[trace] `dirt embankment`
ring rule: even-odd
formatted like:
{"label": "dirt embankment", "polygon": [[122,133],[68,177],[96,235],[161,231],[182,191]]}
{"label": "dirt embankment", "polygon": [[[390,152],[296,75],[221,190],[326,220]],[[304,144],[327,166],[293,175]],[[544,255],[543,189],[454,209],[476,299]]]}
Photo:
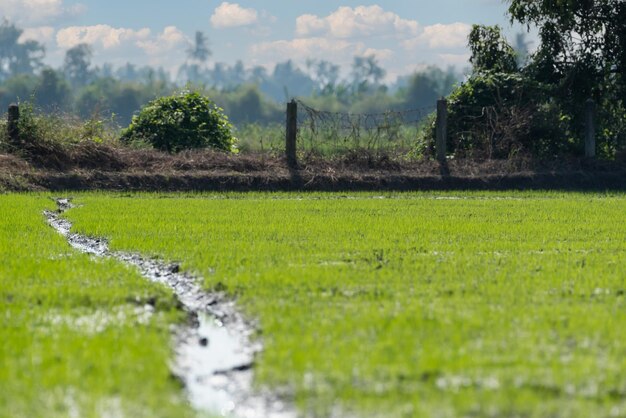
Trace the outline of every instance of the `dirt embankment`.
{"label": "dirt embankment", "polygon": [[76,191],[99,190],[140,191],[293,191],[422,190],[536,190],[543,189],[585,191],[605,190],[626,191],[626,163],[583,160],[573,160],[556,162],[496,161],[450,160],[444,168],[432,160],[409,161],[363,153],[354,153],[330,159],[308,155],[302,158],[298,169],[289,169],[281,156],[267,154],[247,155],[234,155],[211,151],[195,151],[172,155],[150,150],[134,150],[89,144],[82,144],[70,153],[48,153],[44,150],[34,150],[20,155],[0,154],[0,191]]}

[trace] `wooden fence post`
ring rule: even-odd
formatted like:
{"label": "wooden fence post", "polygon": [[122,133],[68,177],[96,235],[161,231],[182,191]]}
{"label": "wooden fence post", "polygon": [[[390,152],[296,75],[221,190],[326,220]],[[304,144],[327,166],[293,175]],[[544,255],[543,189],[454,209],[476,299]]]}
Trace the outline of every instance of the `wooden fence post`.
{"label": "wooden fence post", "polygon": [[19,106],[16,104],[11,104],[8,109],[8,118],[7,131],[9,139],[12,144],[19,144]]}
{"label": "wooden fence post", "polygon": [[437,109],[436,132],[436,152],[437,160],[442,163],[446,161],[446,156],[447,152],[446,148],[447,140],[447,101],[443,98],[437,101]]}
{"label": "wooden fence post", "polygon": [[286,145],[285,149],[288,165],[293,168],[297,166],[296,146],[297,136],[297,102],[293,100],[287,104],[286,131]]}
{"label": "wooden fence post", "polygon": [[596,136],[595,117],[595,113],[596,109],[595,102],[591,99],[586,100],[585,113],[585,123],[586,127],[585,140],[585,158],[596,158]]}

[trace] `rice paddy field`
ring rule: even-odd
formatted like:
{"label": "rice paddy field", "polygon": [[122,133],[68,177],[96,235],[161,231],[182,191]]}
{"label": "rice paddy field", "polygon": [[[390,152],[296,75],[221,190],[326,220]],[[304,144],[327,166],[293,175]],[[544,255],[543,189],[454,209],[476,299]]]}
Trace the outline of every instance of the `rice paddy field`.
{"label": "rice paddy field", "polygon": [[[264,349],[255,362],[255,385],[288,395],[304,417],[626,417],[626,194],[527,193],[456,193],[247,194],[183,195],[74,194],[74,203],[81,205],[65,213],[78,233],[107,238],[112,249],[142,253],[181,263],[181,268],[202,277],[205,288],[225,290],[249,318],[255,318]],[[67,416],[193,416],[179,383],[169,375],[171,352],[169,326],[183,320],[168,290],[144,281],[129,267],[75,253],[46,223],[41,211],[55,206],[47,195],[0,195],[0,417]]]}
{"label": "rice paddy field", "polygon": [[182,319],[173,298],[167,291],[146,281],[135,272],[111,260],[95,260],[71,249],[65,240],[46,224],[42,210],[55,208],[55,203],[46,196],[2,195],[0,202],[0,417],[110,417],[125,416],[148,417],[193,417],[178,382],[170,377],[168,363],[171,355],[169,325]]}

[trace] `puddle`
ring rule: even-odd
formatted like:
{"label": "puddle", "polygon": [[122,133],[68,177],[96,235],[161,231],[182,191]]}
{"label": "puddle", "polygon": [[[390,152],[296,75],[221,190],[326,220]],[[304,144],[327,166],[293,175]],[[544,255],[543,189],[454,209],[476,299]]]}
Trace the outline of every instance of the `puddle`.
{"label": "puddle", "polygon": [[43,326],[52,333],[52,327],[64,326],[83,333],[87,335],[93,335],[104,332],[109,327],[122,323],[131,323],[139,325],[148,325],[150,322],[155,312],[153,306],[149,305],[135,307],[123,306],[115,307],[107,311],[98,311],[87,313],[83,315],[72,315],[51,311],[42,319]]}
{"label": "puddle", "polygon": [[191,318],[189,326],[178,326],[174,334],[175,358],[172,370],[184,383],[190,403],[196,410],[228,417],[253,418],[290,418],[298,416],[291,405],[285,402],[278,396],[268,391],[256,391],[252,390],[254,357],[262,348],[261,344],[250,340],[255,327],[238,312],[234,302],[221,293],[207,293],[199,286],[197,278],[179,271],[179,265],[165,263],[159,260],[145,258],[137,254],[110,251],[106,240],[71,233],[72,224],[59,216],[73,206],[69,199],[57,199],[58,212],[46,211],[45,215],[49,224],[68,240],[69,244],[79,251],[99,257],[110,257],[136,267],[146,279],[169,286]]}

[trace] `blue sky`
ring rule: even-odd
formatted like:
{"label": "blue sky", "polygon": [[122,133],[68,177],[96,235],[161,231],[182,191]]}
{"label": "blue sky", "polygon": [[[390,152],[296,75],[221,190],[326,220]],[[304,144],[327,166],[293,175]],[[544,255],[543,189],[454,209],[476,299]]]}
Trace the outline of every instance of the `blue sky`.
{"label": "blue sky", "polygon": [[[291,59],[302,66],[307,58],[330,60],[347,67],[355,55],[376,55],[380,63],[388,70],[390,79],[427,65],[466,67],[467,63],[466,35],[472,23],[493,24],[509,27],[506,15],[506,3],[502,0],[420,0],[409,2],[405,0],[355,1],[268,0],[262,2],[250,0],[232,0],[228,2],[211,0],[0,0],[0,17],[7,18],[25,29],[23,39],[36,39],[47,46],[49,65],[60,65],[66,50],[80,42],[92,44],[95,63],[111,62],[118,66],[128,62],[161,66],[172,71],[185,61],[185,52],[197,29],[209,35],[213,56],[210,61],[233,63],[240,58],[247,66],[262,65],[271,69],[275,63]],[[520,29],[508,29],[512,34]]]}

